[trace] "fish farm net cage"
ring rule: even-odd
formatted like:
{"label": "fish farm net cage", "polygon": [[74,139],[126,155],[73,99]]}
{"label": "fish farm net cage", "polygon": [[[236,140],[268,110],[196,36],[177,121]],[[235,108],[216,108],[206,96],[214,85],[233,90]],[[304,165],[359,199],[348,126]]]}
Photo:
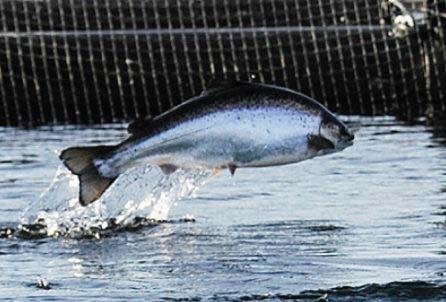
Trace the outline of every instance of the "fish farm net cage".
{"label": "fish farm net cage", "polygon": [[444,119],[446,86],[446,0],[168,0],[0,0],[0,126],[33,126],[47,124],[90,124],[118,122],[161,113],[202,91],[209,81],[216,79],[253,81],[285,86],[311,96],[339,114],[394,115],[409,121],[424,117],[440,121]]}

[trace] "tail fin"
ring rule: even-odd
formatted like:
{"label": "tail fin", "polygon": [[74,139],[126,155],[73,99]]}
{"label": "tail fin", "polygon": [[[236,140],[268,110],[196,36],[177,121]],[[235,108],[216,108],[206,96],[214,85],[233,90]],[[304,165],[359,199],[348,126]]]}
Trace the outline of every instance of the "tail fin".
{"label": "tail fin", "polygon": [[100,175],[96,167],[93,162],[94,159],[111,151],[116,147],[113,146],[97,146],[93,147],[79,147],[69,148],[65,150],[59,155],[64,164],[71,172],[79,177],[80,189],[79,200],[82,205],[85,206],[93,202],[99,198],[109,186],[113,183],[116,178],[108,178]]}

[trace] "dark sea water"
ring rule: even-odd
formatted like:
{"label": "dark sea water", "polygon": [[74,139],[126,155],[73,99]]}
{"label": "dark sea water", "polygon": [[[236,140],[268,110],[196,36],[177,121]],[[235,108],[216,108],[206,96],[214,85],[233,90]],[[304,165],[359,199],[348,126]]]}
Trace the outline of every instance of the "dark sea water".
{"label": "dark sea water", "polygon": [[390,119],[349,118],[351,126],[357,128],[355,144],[342,152],[287,166],[257,169],[239,169],[233,178],[227,172],[214,176],[198,171],[186,173],[181,171],[166,179],[155,168],[138,170],[122,179],[102,202],[90,209],[80,208],[75,201],[77,180],[60,167],[57,152],[68,146],[79,144],[115,143],[126,136],[124,125],[101,128],[46,128],[35,130],[0,129],[0,301],[342,301],[446,301],[446,141],[430,128],[423,126],[407,126]]}

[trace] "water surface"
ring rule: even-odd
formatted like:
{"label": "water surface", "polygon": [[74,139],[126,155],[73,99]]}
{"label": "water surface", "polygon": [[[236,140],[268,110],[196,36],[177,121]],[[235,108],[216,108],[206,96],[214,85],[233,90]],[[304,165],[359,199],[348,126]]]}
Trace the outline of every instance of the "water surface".
{"label": "water surface", "polygon": [[[342,152],[287,166],[257,169],[239,169],[233,178],[228,172],[211,178],[194,197],[176,202],[169,210],[168,221],[130,230],[121,230],[96,238],[55,238],[27,239],[16,236],[0,239],[0,301],[122,301],[126,300],[165,301],[180,299],[228,301],[251,300],[276,301],[280,300],[329,301],[393,301],[406,298],[439,301],[446,297],[444,274],[446,270],[446,202],[444,198],[446,183],[444,160],[446,153],[444,141],[425,126],[406,126],[388,118],[376,119],[352,118],[353,127],[359,128],[354,145]],[[59,166],[57,152],[68,146],[98,143],[114,143],[125,137],[124,125],[101,128],[44,128],[36,130],[0,129],[0,228],[16,229],[23,211],[50,185]],[[46,290],[36,286],[39,278],[47,279],[52,289]]]}

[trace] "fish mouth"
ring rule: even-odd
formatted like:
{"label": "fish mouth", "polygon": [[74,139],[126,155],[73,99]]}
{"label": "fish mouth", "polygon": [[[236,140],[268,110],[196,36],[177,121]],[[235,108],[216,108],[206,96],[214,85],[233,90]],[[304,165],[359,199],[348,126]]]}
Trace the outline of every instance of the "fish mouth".
{"label": "fish mouth", "polygon": [[343,140],[338,143],[337,148],[337,149],[341,150],[351,146],[353,145],[354,136],[353,138],[350,139],[350,138],[347,140]]}
{"label": "fish mouth", "polygon": [[342,142],[348,143],[352,143],[355,138],[355,136],[350,130],[345,127],[341,130]]}
{"label": "fish mouth", "polygon": [[355,138],[355,136],[349,129],[345,128],[341,134],[341,138],[337,144],[339,149],[344,149],[352,145]]}

